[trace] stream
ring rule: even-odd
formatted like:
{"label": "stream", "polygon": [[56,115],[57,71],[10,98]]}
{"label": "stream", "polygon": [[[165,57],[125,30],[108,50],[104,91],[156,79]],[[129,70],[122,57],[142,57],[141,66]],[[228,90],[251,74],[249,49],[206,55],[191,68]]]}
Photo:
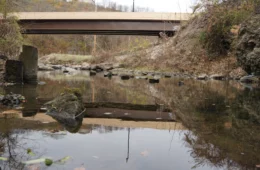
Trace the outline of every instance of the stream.
{"label": "stream", "polygon": [[[117,76],[110,78],[104,77],[102,72],[92,77],[87,71],[72,74],[55,71],[49,72],[39,72],[38,76],[40,83],[36,85],[19,85],[0,87],[1,94],[22,94],[25,98],[25,102],[16,108],[0,106],[0,170],[38,170],[42,169],[57,170],[65,169],[72,170],[184,170],[192,169],[201,170],[254,170],[260,167],[260,88],[234,81],[219,81],[215,80],[203,81],[179,77],[171,78],[162,78],[159,83],[151,84],[148,80],[133,78],[124,81]],[[64,124],[60,124],[45,113],[43,104],[53,99],[64,91],[64,88],[77,88],[81,90],[87,113],[80,126],[75,129],[70,129]],[[39,158],[47,158],[55,161],[49,167],[42,162],[26,165],[26,161],[39,159]],[[1,160],[1,157],[9,160]],[[1,116],[5,114],[9,116]]]}

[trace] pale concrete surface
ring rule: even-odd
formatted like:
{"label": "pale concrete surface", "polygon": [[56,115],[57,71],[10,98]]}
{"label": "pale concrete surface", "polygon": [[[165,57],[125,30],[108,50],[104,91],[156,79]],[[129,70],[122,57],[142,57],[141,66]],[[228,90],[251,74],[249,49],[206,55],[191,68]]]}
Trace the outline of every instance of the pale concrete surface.
{"label": "pale concrete surface", "polygon": [[140,21],[144,20],[157,21],[185,21],[189,20],[192,16],[192,14],[188,13],[164,13],[144,12],[140,13],[140,12],[89,12],[21,12],[11,14],[19,18],[17,19],[24,20],[135,20]]}
{"label": "pale concrete surface", "polygon": [[[136,128],[149,128],[153,129],[170,130],[187,130],[187,129],[182,123],[178,122],[163,122],[157,121],[159,122],[143,121],[138,121],[140,122],[134,121],[124,121],[119,119],[115,119],[95,118],[84,118],[82,123],[83,125],[82,125],[84,128],[84,125],[99,125],[105,126],[120,127],[125,128],[123,127]],[[21,119],[28,120],[38,121],[42,123],[48,123],[57,122],[53,118],[49,116],[44,113],[39,113],[33,117],[25,117]]]}

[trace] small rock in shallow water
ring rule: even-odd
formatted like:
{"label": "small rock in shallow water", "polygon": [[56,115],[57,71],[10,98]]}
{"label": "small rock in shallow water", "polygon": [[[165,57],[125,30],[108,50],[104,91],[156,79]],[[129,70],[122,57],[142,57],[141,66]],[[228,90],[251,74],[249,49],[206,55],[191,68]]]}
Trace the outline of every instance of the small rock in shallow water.
{"label": "small rock in shallow water", "polygon": [[149,81],[149,83],[153,84],[161,82],[160,81],[160,79],[154,78],[150,78]]}
{"label": "small rock in shallow water", "polygon": [[240,79],[240,82],[245,83],[258,83],[260,81],[259,78],[259,77],[251,75],[247,76],[245,76]]}
{"label": "small rock in shallow water", "polygon": [[197,79],[198,80],[206,80],[208,76],[206,75],[208,74],[202,74],[198,76]]}
{"label": "small rock in shallow water", "polygon": [[95,76],[96,74],[96,72],[92,70],[90,72],[90,76]]}
{"label": "small rock in shallow water", "polygon": [[129,80],[130,79],[130,75],[126,75],[126,73],[124,76],[124,74],[120,76],[121,78],[121,80]]}
{"label": "small rock in shallow water", "polygon": [[184,84],[184,82],[183,81],[179,81],[178,84],[179,86],[183,86]]}
{"label": "small rock in shallow water", "polygon": [[112,77],[113,76],[112,72],[105,72],[104,75],[104,77]]}
{"label": "small rock in shallow water", "polygon": [[225,78],[225,76],[221,74],[214,74],[210,76],[211,79],[216,80],[224,80]]}
{"label": "small rock in shallow water", "polygon": [[56,70],[61,70],[62,69],[62,65],[52,65],[51,67]]}
{"label": "small rock in shallow water", "polygon": [[169,74],[165,74],[164,77],[166,78],[170,78],[173,77]]}
{"label": "small rock in shallow water", "polygon": [[103,114],[105,115],[112,115],[112,113],[107,112],[105,113]]}

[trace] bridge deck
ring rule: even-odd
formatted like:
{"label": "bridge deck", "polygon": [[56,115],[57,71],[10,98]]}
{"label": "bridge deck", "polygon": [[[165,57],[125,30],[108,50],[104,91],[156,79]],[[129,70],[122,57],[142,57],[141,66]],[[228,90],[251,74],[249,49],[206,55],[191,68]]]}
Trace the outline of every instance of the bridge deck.
{"label": "bridge deck", "polygon": [[169,36],[173,36],[176,30],[175,27],[181,24],[180,22],[188,20],[192,15],[185,13],[138,13],[133,12],[129,13],[121,12],[23,12],[21,13],[16,13],[10,14],[18,17],[19,23],[23,30],[23,34],[90,34],[113,35],[138,35],[159,36],[159,32],[165,32]]}
{"label": "bridge deck", "polygon": [[133,12],[22,12],[20,13],[14,13],[13,15],[17,16],[20,20],[111,20],[115,21],[117,20],[121,20],[128,21],[126,20],[147,21],[184,21],[188,20],[191,16],[191,14],[187,13],[155,13],[149,12],[145,13]]}

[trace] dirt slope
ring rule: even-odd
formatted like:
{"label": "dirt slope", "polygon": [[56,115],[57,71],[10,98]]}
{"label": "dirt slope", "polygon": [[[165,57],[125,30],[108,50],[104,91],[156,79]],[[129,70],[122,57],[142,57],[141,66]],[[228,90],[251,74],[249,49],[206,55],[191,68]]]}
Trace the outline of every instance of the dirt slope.
{"label": "dirt slope", "polygon": [[181,30],[177,33],[175,37],[169,38],[159,45],[149,48],[149,49],[137,52],[129,57],[116,57],[116,60],[120,62],[125,64],[127,67],[148,70],[155,70],[164,71],[179,72],[191,74],[196,75],[203,73],[205,73],[209,75],[213,74],[234,75],[244,74],[244,71],[240,68],[238,68],[236,59],[233,55],[227,56],[219,56],[218,59],[211,60],[207,55],[200,42],[200,36],[203,29],[206,24],[206,18],[198,16],[182,26]]}

